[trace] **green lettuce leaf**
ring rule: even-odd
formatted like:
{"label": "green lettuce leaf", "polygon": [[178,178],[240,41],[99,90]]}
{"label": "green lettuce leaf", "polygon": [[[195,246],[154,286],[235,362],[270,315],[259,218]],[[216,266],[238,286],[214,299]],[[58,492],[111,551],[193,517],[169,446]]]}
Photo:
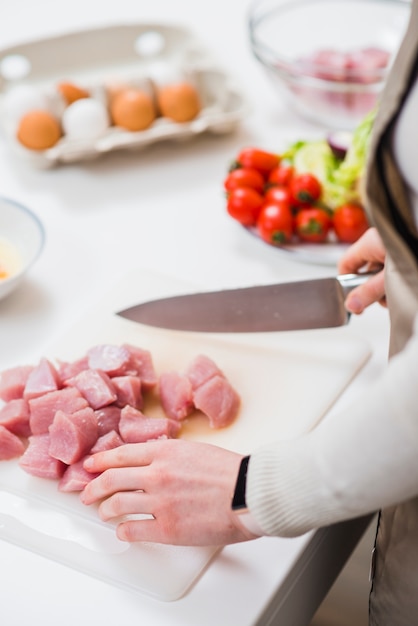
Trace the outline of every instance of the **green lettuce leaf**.
{"label": "green lettuce leaf", "polygon": [[322,202],[332,209],[347,202],[361,202],[360,183],[364,172],[370,137],[376,113],[375,109],[365,116],[365,117],[353,132],[351,144],[343,160],[336,157],[326,140],[308,141],[296,141],[281,156],[291,162],[298,173],[309,172],[315,175],[320,181],[323,187]]}

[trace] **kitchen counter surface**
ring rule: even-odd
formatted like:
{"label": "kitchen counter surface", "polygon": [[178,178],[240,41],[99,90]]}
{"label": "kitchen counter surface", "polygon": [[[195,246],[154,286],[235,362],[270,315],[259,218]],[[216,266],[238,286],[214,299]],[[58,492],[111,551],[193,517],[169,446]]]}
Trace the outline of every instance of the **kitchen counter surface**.
{"label": "kitchen counter surface", "polygon": [[[299,262],[250,236],[226,215],[222,183],[229,163],[241,148],[250,144],[278,151],[288,142],[301,138],[322,137],[325,130],[300,119],[281,102],[250,53],[246,25],[246,3],[233,0],[206,3],[160,0],[142,4],[121,0],[109,6],[97,0],[75,0],[67,5],[46,0],[15,0],[0,22],[0,40],[4,46],[81,28],[143,22],[166,22],[188,26],[215,53],[220,65],[233,76],[250,104],[248,115],[233,134],[203,135],[189,141],[160,143],[143,150],[114,153],[99,159],[46,170],[36,169],[11,152],[6,142],[0,141],[0,194],[27,205],[42,219],[46,230],[46,247],[22,286],[0,305],[0,369],[35,361],[84,316],[117,281],[131,269],[153,271],[208,289],[329,276],[336,268]],[[256,541],[223,548],[185,597],[173,602],[163,602],[117,588],[4,541],[0,541],[0,594],[2,621],[6,626],[21,626],[35,619],[45,626],[96,623],[105,626],[145,623],[150,626],[181,625],[217,626],[308,623],[369,520],[362,520],[293,539],[262,538]],[[329,418],[376,379],[386,364],[388,324],[386,312],[376,305],[342,331],[368,342],[372,356],[325,418]]]}

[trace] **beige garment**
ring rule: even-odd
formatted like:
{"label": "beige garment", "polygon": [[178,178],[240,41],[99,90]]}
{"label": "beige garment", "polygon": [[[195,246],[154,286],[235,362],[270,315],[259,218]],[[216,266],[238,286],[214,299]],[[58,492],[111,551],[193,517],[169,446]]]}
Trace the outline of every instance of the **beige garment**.
{"label": "beige garment", "polygon": [[[390,352],[391,356],[402,350],[412,333],[413,321],[418,311],[418,235],[415,225],[406,187],[397,169],[392,150],[392,140],[393,124],[411,85],[418,75],[418,0],[414,0],[408,30],[384,92],[375,126],[369,156],[366,190],[371,221],[377,226],[386,246],[389,257],[386,264],[386,292],[391,320],[391,333]],[[418,497],[382,511],[379,517],[370,603],[370,626],[413,626],[418,623]],[[417,403],[418,399],[418,375],[417,371]]]}

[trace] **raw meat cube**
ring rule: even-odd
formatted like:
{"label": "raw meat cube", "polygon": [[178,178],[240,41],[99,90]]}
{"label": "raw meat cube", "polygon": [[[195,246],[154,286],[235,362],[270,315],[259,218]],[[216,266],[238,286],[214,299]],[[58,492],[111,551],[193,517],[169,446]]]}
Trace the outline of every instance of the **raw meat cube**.
{"label": "raw meat cube", "polygon": [[58,490],[62,492],[69,492],[82,491],[84,488],[91,480],[99,475],[99,473],[91,473],[84,469],[83,464],[87,456],[86,456],[75,463],[67,467],[63,475],[58,484]]}
{"label": "raw meat cube", "polygon": [[50,434],[43,434],[29,437],[29,444],[19,461],[20,467],[28,473],[42,478],[57,479],[61,478],[67,466],[61,461],[49,455],[50,438]]}
{"label": "raw meat cube", "polygon": [[120,408],[113,405],[110,405],[94,411],[96,416],[98,425],[98,435],[99,437],[113,430],[118,432],[121,410]]}
{"label": "raw meat cube", "polygon": [[129,405],[141,410],[143,406],[143,399],[141,387],[141,381],[139,377],[130,375],[124,376],[116,376],[111,378],[113,384],[115,388],[117,396],[116,404],[122,408],[126,405]]}
{"label": "raw meat cube", "polygon": [[124,444],[124,442],[116,431],[112,430],[98,438],[94,446],[90,450],[91,454],[98,452],[112,449]]}
{"label": "raw meat cube", "polygon": [[190,364],[184,373],[189,379],[194,390],[204,383],[206,382],[216,375],[223,376],[223,372],[218,367],[214,361],[205,355],[198,355]]}
{"label": "raw meat cube", "polygon": [[29,400],[30,414],[30,426],[31,430],[34,435],[48,432],[49,427],[52,423],[57,410],[61,410],[67,413],[73,413],[88,406],[88,402],[75,387],[70,387],[53,391],[36,398]]}
{"label": "raw meat cube", "polygon": [[110,377],[124,375],[128,370],[131,357],[129,352],[125,347],[109,344],[102,344],[90,348],[87,353],[89,368],[101,370],[107,373]]}
{"label": "raw meat cube", "polygon": [[42,358],[37,366],[35,366],[29,375],[24,390],[23,397],[28,400],[32,398],[39,397],[45,393],[59,389],[61,385],[58,373],[54,365],[47,358]]}
{"label": "raw meat cube", "polygon": [[390,60],[390,53],[380,48],[372,47],[347,52],[349,73],[348,80],[352,82],[372,83],[380,80],[381,70],[387,66]]}
{"label": "raw meat cube", "polygon": [[49,452],[50,456],[60,460],[68,465],[75,463],[88,453],[97,440],[98,432],[97,419],[93,410],[89,407],[71,414],[68,414],[60,410],[56,412],[54,419],[49,429],[50,441]]}
{"label": "raw meat cube", "polygon": [[0,375],[0,399],[1,399],[7,402],[14,399],[22,399],[25,386],[29,375],[35,367],[27,365],[25,366],[18,366],[2,371]]}
{"label": "raw meat cube", "polygon": [[106,373],[99,370],[88,369],[82,371],[74,377],[66,381],[65,385],[75,386],[85,398],[93,409],[97,409],[110,404],[117,400],[117,393],[109,377]]}
{"label": "raw meat cube", "polygon": [[165,436],[169,438],[175,438],[180,430],[180,423],[176,420],[165,418],[147,417],[141,412],[128,405],[121,410],[121,417],[119,425],[119,431],[122,438],[125,443],[139,443]]}
{"label": "raw meat cube", "polygon": [[209,419],[209,423],[212,428],[221,428],[227,426],[232,423],[237,416],[240,404],[240,397],[225,377],[221,376],[215,376],[209,380],[198,388],[194,393],[194,403],[197,409],[201,410]]}
{"label": "raw meat cube", "polygon": [[304,66],[304,69],[310,71],[313,76],[327,80],[340,81],[345,81],[347,76],[348,62],[348,58],[346,53],[332,49],[321,49],[314,52],[307,57],[300,60]]}
{"label": "raw meat cube", "polygon": [[128,344],[123,344],[123,347],[129,351],[130,355],[130,369],[128,373],[139,376],[141,380],[141,385],[144,390],[149,390],[155,387],[158,382],[150,351]]}
{"label": "raw meat cube", "polygon": [[163,373],[159,379],[159,393],[161,404],[166,415],[170,418],[178,420],[182,420],[192,413],[194,409],[192,384],[188,378],[174,371]]}
{"label": "raw meat cube", "polygon": [[19,457],[24,453],[25,447],[20,438],[11,432],[5,427],[0,425],[0,460],[8,460]]}
{"label": "raw meat cube", "polygon": [[88,361],[88,356],[81,357],[82,358],[72,362],[65,362],[59,361],[58,373],[62,382],[63,382],[75,376],[82,371],[89,368]]}
{"label": "raw meat cube", "polygon": [[11,400],[0,409],[0,424],[19,437],[28,437],[31,433],[29,418],[29,405],[27,401],[23,399],[15,399]]}

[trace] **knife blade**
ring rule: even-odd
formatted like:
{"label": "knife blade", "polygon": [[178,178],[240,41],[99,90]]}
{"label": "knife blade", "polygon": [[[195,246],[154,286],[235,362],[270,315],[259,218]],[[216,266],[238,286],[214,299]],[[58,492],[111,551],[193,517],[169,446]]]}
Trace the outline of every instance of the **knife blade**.
{"label": "knife blade", "polygon": [[147,301],[117,312],[118,315],[135,322],[155,327],[175,330],[220,333],[245,333],[284,331],[338,327],[348,323],[350,316],[344,306],[345,298],[351,290],[367,281],[374,273],[365,272],[361,274],[349,274],[332,277],[216,291],[192,293]]}

